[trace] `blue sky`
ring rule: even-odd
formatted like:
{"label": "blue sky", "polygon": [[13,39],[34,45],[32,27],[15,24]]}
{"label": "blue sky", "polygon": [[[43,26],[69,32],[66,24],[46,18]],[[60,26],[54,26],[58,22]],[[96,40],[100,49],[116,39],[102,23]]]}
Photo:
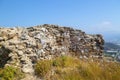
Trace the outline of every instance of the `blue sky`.
{"label": "blue sky", "polygon": [[104,35],[106,38],[106,35],[109,36],[113,34],[120,34],[120,12],[120,0],[0,0],[0,25],[1,27],[5,27],[24,26],[32,26],[44,24],[55,24],[63,26],[68,26],[83,30],[87,32],[88,33],[100,33]]}

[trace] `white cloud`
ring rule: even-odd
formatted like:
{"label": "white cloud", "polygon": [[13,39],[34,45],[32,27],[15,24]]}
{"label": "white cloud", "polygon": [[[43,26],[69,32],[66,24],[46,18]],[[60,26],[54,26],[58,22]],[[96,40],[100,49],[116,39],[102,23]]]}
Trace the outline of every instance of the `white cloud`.
{"label": "white cloud", "polygon": [[95,27],[91,28],[93,27],[90,28],[94,30],[93,28],[96,28],[100,31],[98,32],[103,32],[115,30],[114,29],[112,22],[108,21],[104,21],[99,24],[93,26]]}
{"label": "white cloud", "polygon": [[120,25],[112,23],[113,22],[108,21],[105,21],[101,22],[97,24],[92,25],[84,27],[84,29],[83,30],[88,33],[91,34],[102,34],[103,35],[105,40],[111,40],[115,38],[117,38],[120,33]]}
{"label": "white cloud", "polygon": [[117,24],[117,26],[110,21],[103,21],[97,24],[92,25],[88,27],[84,27],[84,29],[83,30],[89,33],[107,33],[116,32],[120,32],[119,26]]}
{"label": "white cloud", "polygon": [[104,26],[109,26],[113,24],[109,21],[105,21],[100,24]]}

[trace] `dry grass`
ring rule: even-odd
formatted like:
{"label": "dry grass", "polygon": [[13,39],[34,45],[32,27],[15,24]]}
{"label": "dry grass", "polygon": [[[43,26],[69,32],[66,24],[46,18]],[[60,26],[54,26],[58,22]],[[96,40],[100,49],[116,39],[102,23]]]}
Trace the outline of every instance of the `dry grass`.
{"label": "dry grass", "polygon": [[[120,80],[120,65],[119,63],[111,62],[100,62],[84,61],[71,57],[67,56],[62,56],[60,57],[59,57],[51,61],[50,60],[46,60],[41,62],[38,62],[37,67],[35,67],[39,69],[36,69],[39,74],[43,74],[45,75],[42,75],[45,79],[46,80]],[[46,77],[46,75],[49,75],[49,77]],[[43,67],[45,68],[47,69],[43,69]],[[40,77],[42,76],[40,75]],[[39,64],[41,65],[38,65]]]}
{"label": "dry grass", "polygon": [[51,66],[51,61],[49,60],[41,60],[43,61],[38,61],[38,62],[35,66],[35,74],[40,77],[44,77],[48,72],[49,74],[49,70],[50,71],[52,67]]}

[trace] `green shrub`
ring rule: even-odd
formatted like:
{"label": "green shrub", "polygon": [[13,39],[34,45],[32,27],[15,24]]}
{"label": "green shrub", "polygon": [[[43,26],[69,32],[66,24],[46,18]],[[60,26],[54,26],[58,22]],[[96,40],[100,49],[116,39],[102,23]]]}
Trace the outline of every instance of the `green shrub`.
{"label": "green shrub", "polygon": [[58,66],[61,67],[65,67],[67,59],[67,57],[66,56],[62,56],[60,57],[59,57],[54,60],[53,61],[53,66],[57,66],[56,67]]}
{"label": "green shrub", "polygon": [[51,61],[49,60],[42,60],[38,62],[37,63],[35,66],[35,72],[37,76],[41,77],[45,77],[45,76],[51,69]]}
{"label": "green shrub", "polygon": [[17,68],[10,66],[8,66],[2,69],[0,69],[0,80],[19,80],[24,77],[24,74]]}

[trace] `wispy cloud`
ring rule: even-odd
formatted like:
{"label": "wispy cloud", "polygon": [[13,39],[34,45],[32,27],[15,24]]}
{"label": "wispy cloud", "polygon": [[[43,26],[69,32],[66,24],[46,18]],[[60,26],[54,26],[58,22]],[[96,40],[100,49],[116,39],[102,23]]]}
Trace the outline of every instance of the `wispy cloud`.
{"label": "wispy cloud", "polygon": [[119,27],[115,25],[110,21],[101,21],[100,23],[94,24],[89,27],[84,28],[85,31],[92,33],[99,33],[112,32],[118,32],[119,31],[120,33]]}
{"label": "wispy cloud", "polygon": [[98,29],[99,32],[103,32],[115,30],[114,29],[112,22],[108,21],[104,21],[100,23],[96,25],[95,25],[92,27],[90,28],[94,30],[94,29]]}
{"label": "wispy cloud", "polygon": [[109,21],[104,21],[99,25],[106,26],[111,26],[113,24]]}

